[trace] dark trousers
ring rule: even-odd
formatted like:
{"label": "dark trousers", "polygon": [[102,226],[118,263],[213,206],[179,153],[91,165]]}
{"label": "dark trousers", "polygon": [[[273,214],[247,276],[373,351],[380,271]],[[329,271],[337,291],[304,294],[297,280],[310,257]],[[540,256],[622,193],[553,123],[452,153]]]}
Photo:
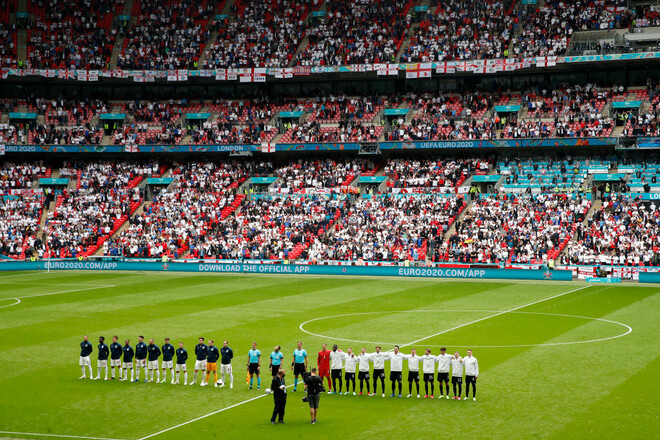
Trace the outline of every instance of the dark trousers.
{"label": "dark trousers", "polygon": [[271,422],[276,420],[276,417],[279,422],[282,422],[284,417],[286,402],[286,397],[282,398],[275,398],[274,401],[274,408],[273,413],[271,418]]}

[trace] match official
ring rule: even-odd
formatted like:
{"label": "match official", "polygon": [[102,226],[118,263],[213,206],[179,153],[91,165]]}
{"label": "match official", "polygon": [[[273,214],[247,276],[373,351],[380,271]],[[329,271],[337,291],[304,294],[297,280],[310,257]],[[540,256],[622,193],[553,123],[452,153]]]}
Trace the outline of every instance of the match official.
{"label": "match official", "polygon": [[294,373],[294,386],[293,391],[296,392],[297,391],[298,377],[307,371],[308,363],[307,354],[306,350],[302,348],[302,343],[300,340],[297,344],[297,348],[294,350],[293,355],[292,365]]}

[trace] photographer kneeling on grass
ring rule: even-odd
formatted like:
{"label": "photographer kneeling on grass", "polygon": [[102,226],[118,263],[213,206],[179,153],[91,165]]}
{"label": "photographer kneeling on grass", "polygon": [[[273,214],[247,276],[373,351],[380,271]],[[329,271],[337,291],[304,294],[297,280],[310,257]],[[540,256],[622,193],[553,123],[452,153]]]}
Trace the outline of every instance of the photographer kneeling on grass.
{"label": "photographer kneeling on grass", "polygon": [[322,380],[316,373],[316,368],[311,368],[311,374],[304,378],[305,388],[307,391],[307,396],[302,400],[308,402],[310,407],[310,412],[311,418],[310,423],[315,424],[317,420],[317,415],[320,397],[320,394],[325,391]]}

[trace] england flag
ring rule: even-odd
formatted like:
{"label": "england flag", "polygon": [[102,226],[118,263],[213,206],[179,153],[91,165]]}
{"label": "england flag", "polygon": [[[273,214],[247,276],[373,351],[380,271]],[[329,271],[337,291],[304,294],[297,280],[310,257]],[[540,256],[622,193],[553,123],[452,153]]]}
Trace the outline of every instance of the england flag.
{"label": "england flag", "polygon": [[219,81],[229,81],[236,80],[237,78],[237,73],[235,69],[217,69],[216,72],[215,78]]}
{"label": "england flag", "polygon": [[276,145],[275,143],[265,142],[261,144],[261,152],[266,153],[274,153],[276,150]]}
{"label": "england flag", "polygon": [[375,64],[374,66],[374,70],[376,70],[378,76],[397,76],[398,74],[398,64]]}
{"label": "england flag", "polygon": [[409,79],[427,78],[431,78],[432,74],[432,63],[416,63],[412,64],[406,64],[406,78]]}
{"label": "england flag", "polygon": [[266,68],[247,68],[242,70],[240,77],[240,82],[244,83],[251,82],[257,82],[259,83],[266,82]]}

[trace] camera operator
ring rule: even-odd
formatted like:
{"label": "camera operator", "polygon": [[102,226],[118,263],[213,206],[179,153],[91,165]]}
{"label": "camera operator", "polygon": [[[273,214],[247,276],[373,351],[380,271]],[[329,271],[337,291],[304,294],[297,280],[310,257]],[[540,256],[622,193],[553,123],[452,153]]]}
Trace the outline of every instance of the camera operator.
{"label": "camera operator", "polygon": [[316,368],[311,368],[311,374],[304,379],[305,385],[307,392],[307,399],[310,408],[311,424],[315,424],[317,420],[317,414],[319,405],[320,395],[324,390],[323,383],[321,377],[316,374]]}

